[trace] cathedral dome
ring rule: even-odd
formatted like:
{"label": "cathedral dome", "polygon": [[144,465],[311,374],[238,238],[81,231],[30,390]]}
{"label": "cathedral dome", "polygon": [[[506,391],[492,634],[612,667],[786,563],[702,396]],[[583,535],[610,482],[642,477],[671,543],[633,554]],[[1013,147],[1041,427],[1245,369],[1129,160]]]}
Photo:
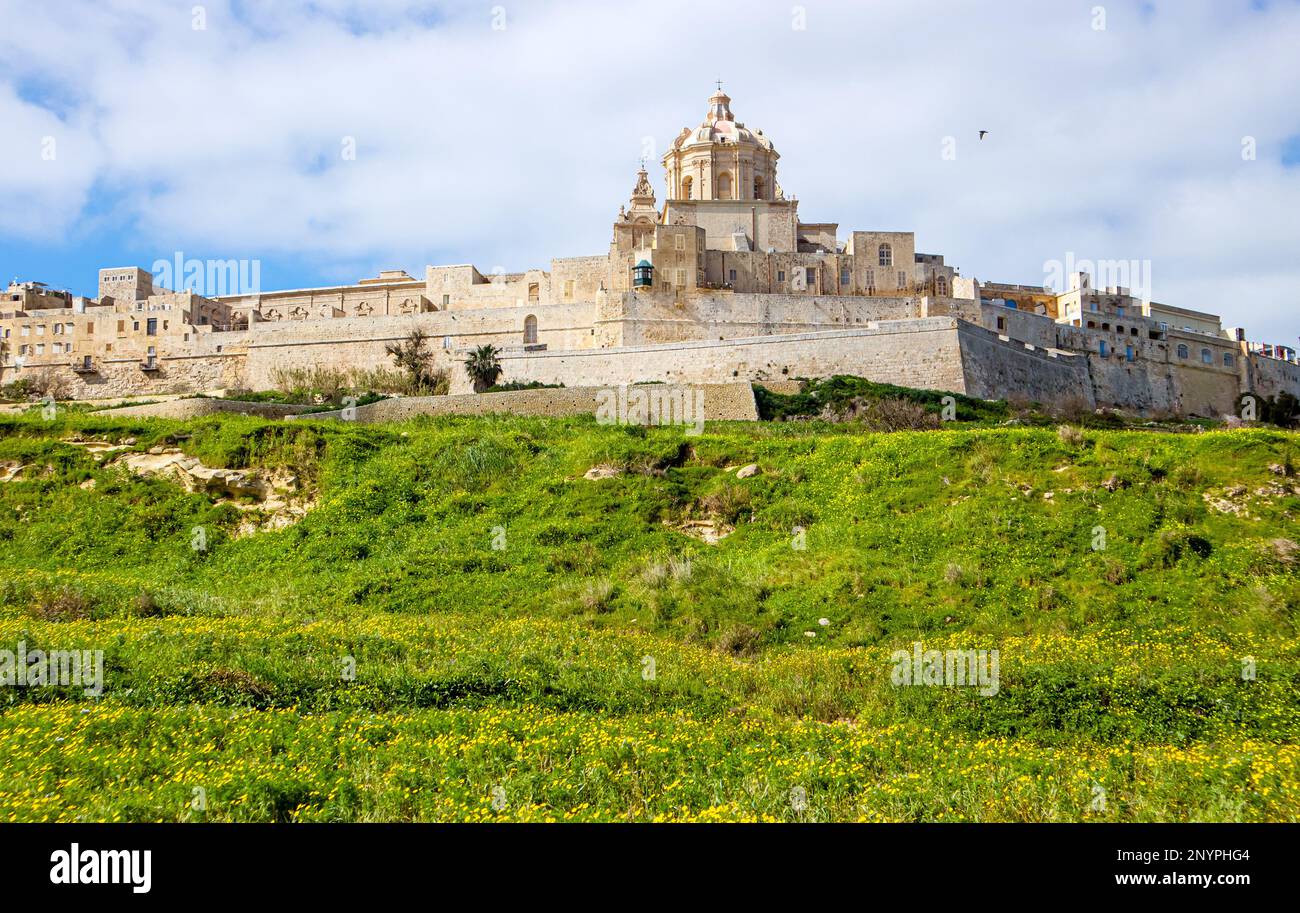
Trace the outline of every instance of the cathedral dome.
{"label": "cathedral dome", "polygon": [[735,118],[730,106],[731,99],[718,85],[718,90],[710,96],[704,121],[696,128],[683,128],[662,158],[669,200],[729,201],[742,200],[780,201],[784,199],[776,178],[778,154],[770,140],[760,131],[749,129]]}
{"label": "cathedral dome", "polygon": [[730,143],[772,150],[772,143],[759,131],[751,131],[742,123],[737,123],[730,107],[731,98],[720,89],[709,98],[707,115],[700,126],[694,129],[684,129],[673,144],[674,150],[684,150],[695,146],[719,143]]}

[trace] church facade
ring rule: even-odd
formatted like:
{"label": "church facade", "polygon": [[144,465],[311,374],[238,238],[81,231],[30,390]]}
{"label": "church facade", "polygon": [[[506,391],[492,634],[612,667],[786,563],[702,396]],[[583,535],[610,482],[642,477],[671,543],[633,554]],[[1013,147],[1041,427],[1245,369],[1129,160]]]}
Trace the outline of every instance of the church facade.
{"label": "church facade", "polygon": [[771,382],[839,373],[981,397],[1119,407],[1139,412],[1215,416],[1235,412],[1240,394],[1300,393],[1300,365],[1293,347],[1251,343],[1241,329],[1225,328],[1217,315],[1140,300],[1123,287],[1094,288],[1088,273],[1071,275],[1065,289],[983,282],[962,276],[937,254],[918,252],[913,232],[840,231],[838,224],[801,221],[798,200],[785,194],[778,176],[779,153],[767,135],[735,119],[729,97],[718,88],[698,126],[683,128],[660,160],[666,199],[659,201],[644,166],[614,220],[607,253],[555,259],[544,269],[486,275],[472,265],[428,266],[421,278],[396,269],[352,285],[212,297],[155,287],[155,276],[137,267],[101,269],[97,298],[84,300],[36,283],[12,284],[0,306],[0,383],[55,378],[75,398],[269,388],[283,369],[325,367],[344,370],[392,367],[384,346],[419,327],[434,341],[434,360],[451,373],[454,393],[470,390],[461,364],[468,349],[488,343],[500,349],[505,380],[596,386],[660,381],[676,383]]}

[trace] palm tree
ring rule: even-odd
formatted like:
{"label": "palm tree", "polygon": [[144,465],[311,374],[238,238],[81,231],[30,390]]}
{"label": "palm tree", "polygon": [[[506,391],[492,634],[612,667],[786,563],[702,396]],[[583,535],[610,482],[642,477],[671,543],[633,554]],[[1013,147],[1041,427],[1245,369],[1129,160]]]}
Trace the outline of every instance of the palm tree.
{"label": "palm tree", "polygon": [[465,362],[466,371],[474,386],[475,392],[482,392],[496,384],[503,372],[502,368],[498,360],[500,350],[490,344],[480,346],[471,351]]}

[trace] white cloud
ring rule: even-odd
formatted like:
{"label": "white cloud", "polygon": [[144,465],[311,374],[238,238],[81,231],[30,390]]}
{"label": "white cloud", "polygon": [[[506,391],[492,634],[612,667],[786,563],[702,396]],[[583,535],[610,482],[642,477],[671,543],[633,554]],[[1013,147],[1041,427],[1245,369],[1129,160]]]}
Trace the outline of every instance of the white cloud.
{"label": "white cloud", "polygon": [[[1093,30],[1091,4],[917,0],[805,3],[807,30],[795,30],[789,2],[502,2],[506,29],[494,30],[492,3],[424,4],[338,0],[257,4],[206,3],[207,30],[194,31],[190,3],[94,2],[37,5],[0,0],[13,52],[1,60],[0,232],[30,238],[57,236],[103,198],[115,201],[107,212],[160,251],[300,257],[321,264],[322,279],[350,278],[346,270],[468,261],[512,270],[606,249],[615,212],[629,194],[644,136],[661,152],[681,127],[698,123],[714,79],[723,78],[738,118],[765,131],[781,151],[781,183],[809,220],[838,220],[842,229],[915,229],[920,250],[939,253],[980,279],[1038,282],[1048,259],[1151,259],[1157,299],[1219,311],[1260,338],[1295,337],[1294,289],[1300,281],[1300,172],[1277,165],[1280,141],[1300,131],[1299,7],[1192,0],[1171,4],[1107,3],[1106,31]],[[33,152],[48,134],[59,137],[56,168]],[[939,143],[949,134],[958,140],[957,161],[943,161]],[[1259,161],[1242,161],[1241,139],[1258,142]],[[356,139],[356,161],[339,156],[345,136]]]}

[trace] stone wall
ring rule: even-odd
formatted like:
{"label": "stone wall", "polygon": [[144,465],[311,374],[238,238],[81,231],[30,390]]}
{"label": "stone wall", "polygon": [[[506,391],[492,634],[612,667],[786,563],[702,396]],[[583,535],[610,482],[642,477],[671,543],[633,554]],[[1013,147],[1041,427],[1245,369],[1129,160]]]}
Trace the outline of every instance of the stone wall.
{"label": "stone wall", "polygon": [[[430,397],[410,397],[389,399],[355,408],[355,420],[365,422],[398,421],[418,416],[508,414],[558,417],[600,414],[602,409],[617,419],[620,414],[618,404],[644,405],[652,415],[705,420],[757,420],[757,410],[751,384],[746,383],[686,385],[650,384],[632,387],[568,387]],[[343,412],[309,414],[306,419],[343,419]],[[702,406],[703,416],[696,415],[696,406]]]}
{"label": "stone wall", "polygon": [[163,418],[174,419],[187,419],[216,414],[236,414],[257,416],[267,418],[283,418],[299,414],[310,407],[305,406],[268,403],[250,403],[201,397],[197,397],[104,410],[101,414],[107,416]]}
{"label": "stone wall", "polygon": [[1252,354],[1246,357],[1245,389],[1262,396],[1271,398],[1282,392],[1288,392],[1300,398],[1300,365],[1265,356]]}
{"label": "stone wall", "polygon": [[965,381],[957,333],[958,322],[951,317],[900,321],[848,330],[635,346],[615,350],[559,351],[509,353],[501,358],[506,380],[532,380],[570,385],[596,384],[605,385],[651,381],[671,383],[711,383],[852,374],[898,385],[965,392]]}
{"label": "stone wall", "polygon": [[66,389],[61,395],[71,399],[84,400],[156,394],[191,393],[245,387],[245,360],[242,353],[232,353],[158,358],[158,371],[147,372],[141,371],[139,358],[109,360],[97,359],[92,373],[76,373],[69,364],[27,366],[22,368],[7,366],[0,370],[0,383],[8,384],[22,378],[38,381],[49,375],[55,376]]}
{"label": "stone wall", "polygon": [[1092,408],[1096,406],[1086,358],[999,337],[997,333],[962,321],[959,325],[960,357],[965,380],[959,391],[974,397],[989,399],[1019,399],[1047,403],[1078,402]]}

